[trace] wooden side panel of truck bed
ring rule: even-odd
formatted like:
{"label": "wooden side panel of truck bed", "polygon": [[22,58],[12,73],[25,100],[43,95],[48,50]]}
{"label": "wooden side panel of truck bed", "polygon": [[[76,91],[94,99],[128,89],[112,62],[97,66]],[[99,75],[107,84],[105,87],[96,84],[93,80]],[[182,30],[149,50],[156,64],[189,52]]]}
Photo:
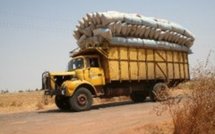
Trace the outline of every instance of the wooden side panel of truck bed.
{"label": "wooden side panel of truck bed", "polygon": [[105,66],[106,74],[105,74],[108,81],[131,81],[136,80],[134,81],[147,80],[154,80],[158,79],[169,80],[186,80],[190,78],[189,73],[188,54],[185,52],[174,51],[162,50],[158,50],[147,48],[120,47],[118,46],[113,47],[113,46],[108,49],[108,58],[106,62],[109,65]]}

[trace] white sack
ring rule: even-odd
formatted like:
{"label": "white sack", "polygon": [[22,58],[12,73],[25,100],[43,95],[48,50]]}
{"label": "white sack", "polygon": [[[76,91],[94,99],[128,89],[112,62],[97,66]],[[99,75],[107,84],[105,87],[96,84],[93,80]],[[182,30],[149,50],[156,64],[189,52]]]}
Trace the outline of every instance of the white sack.
{"label": "white sack", "polygon": [[100,28],[93,30],[93,32],[94,36],[98,36],[98,35],[108,40],[111,40],[112,38],[112,33],[110,29],[106,28]]}
{"label": "white sack", "polygon": [[111,22],[107,27],[110,29],[114,36],[115,32],[115,23],[113,22]]}
{"label": "white sack", "polygon": [[159,21],[157,22],[158,28],[159,28],[163,30],[167,30],[171,31],[172,29],[171,25],[167,23],[163,23]]}
{"label": "white sack", "polygon": [[97,24],[102,24],[101,18],[101,14],[97,12],[96,15],[96,20]]}
{"label": "white sack", "polygon": [[81,36],[80,32],[76,30],[75,30],[73,35],[77,41],[78,40],[79,40]]}
{"label": "white sack", "polygon": [[189,30],[185,29],[184,35],[194,40],[195,37],[194,36]]}
{"label": "white sack", "polygon": [[147,27],[157,28],[157,24],[156,21],[150,18],[145,17],[141,17],[142,25],[149,26]]}
{"label": "white sack", "polygon": [[165,35],[165,32],[163,31],[162,30],[158,39],[160,41],[162,41]]}
{"label": "white sack", "polygon": [[132,25],[132,26],[129,33],[131,33],[129,35],[133,37],[134,37],[137,29],[137,25]]}
{"label": "white sack", "polygon": [[151,30],[150,27],[146,27],[144,35],[144,38],[148,38],[149,34]]}
{"label": "white sack", "polygon": [[135,37],[140,37],[139,34],[140,36],[141,30],[141,25],[137,25],[137,29],[135,33]]}
{"label": "white sack", "polygon": [[172,30],[180,34],[184,34],[185,29],[180,25],[172,22],[170,23],[172,26]]}
{"label": "white sack", "polygon": [[145,33],[146,29],[146,27],[145,26],[141,26],[140,30],[141,29],[140,31],[142,32],[140,32],[139,37],[143,37]]}
{"label": "white sack", "polygon": [[170,31],[166,30],[168,31],[165,31],[164,37],[163,40],[167,41],[168,37],[169,39]]}
{"label": "white sack", "polygon": [[118,21],[117,23],[116,21],[114,28],[115,26],[115,33],[116,35],[120,35],[121,29],[121,25],[122,25],[120,21]]}
{"label": "white sack", "polygon": [[127,36],[127,27],[128,27],[126,23],[122,23],[121,28],[121,32],[123,36]]}
{"label": "white sack", "polygon": [[158,41],[159,36],[161,32],[161,29],[156,29],[154,37],[156,41],[157,39]]}
{"label": "white sack", "polygon": [[155,34],[156,30],[155,28],[152,28],[149,34],[149,38],[152,39],[153,39]]}
{"label": "white sack", "polygon": [[102,12],[101,19],[103,26],[105,26],[111,22],[118,21],[123,21],[124,19],[124,15],[125,14],[114,11],[111,11],[103,13]]}
{"label": "white sack", "polygon": [[129,24],[140,25],[142,24],[142,21],[140,17],[139,17],[135,14],[126,14],[124,17],[125,22]]}
{"label": "white sack", "polygon": [[77,43],[80,44],[86,39],[86,35],[82,35],[78,41]]}

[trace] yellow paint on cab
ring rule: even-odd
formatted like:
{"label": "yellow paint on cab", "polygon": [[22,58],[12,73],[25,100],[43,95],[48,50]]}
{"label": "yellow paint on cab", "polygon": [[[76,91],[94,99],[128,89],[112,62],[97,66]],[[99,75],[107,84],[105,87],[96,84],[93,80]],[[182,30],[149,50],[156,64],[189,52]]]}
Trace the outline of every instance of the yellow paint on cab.
{"label": "yellow paint on cab", "polygon": [[88,81],[82,80],[75,80],[73,81],[70,80],[63,82],[62,87],[61,85],[62,89],[65,89],[66,91],[65,95],[68,96],[72,96],[77,89],[80,85],[87,84],[93,87],[94,89],[94,86],[90,83]]}

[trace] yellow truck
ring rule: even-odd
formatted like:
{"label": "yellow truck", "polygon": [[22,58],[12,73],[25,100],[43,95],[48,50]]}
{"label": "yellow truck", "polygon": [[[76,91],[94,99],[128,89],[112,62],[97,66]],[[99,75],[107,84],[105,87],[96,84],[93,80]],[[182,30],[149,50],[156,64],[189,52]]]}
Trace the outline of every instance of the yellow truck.
{"label": "yellow truck", "polygon": [[129,47],[114,45],[109,46],[111,47],[103,48],[88,48],[72,54],[72,58],[68,65],[68,72],[54,73],[46,72],[42,74],[43,87],[46,95],[56,95],[55,102],[58,107],[63,110],[68,110],[70,109],[76,111],[89,110],[92,104],[93,97],[100,97],[104,98],[124,95],[131,96],[131,99],[135,102],[143,102],[147,96],[150,96],[152,100],[158,100],[164,98],[156,98],[156,92],[160,92],[162,90],[166,90],[167,86],[170,87],[175,85],[190,78],[189,74],[188,53],[179,51],[162,50],[140,47]]}
{"label": "yellow truck", "polygon": [[138,14],[128,14],[111,11],[109,12],[100,12],[88,14],[82,19],[74,32],[74,36],[77,41],[79,50],[71,52],[71,59],[68,65],[68,70],[65,72],[44,72],[42,75],[42,87],[45,91],[45,95],[55,96],[55,102],[58,108],[62,110],[69,110],[80,111],[89,110],[91,107],[93,102],[93,98],[97,97],[104,98],[108,98],[118,96],[129,96],[135,102],[143,102],[148,95],[153,101],[158,101],[165,100],[168,95],[167,89],[178,84],[179,83],[190,79],[189,70],[188,55],[190,51],[190,47],[193,45],[194,37],[190,31],[175,23],[166,20],[142,16]]}

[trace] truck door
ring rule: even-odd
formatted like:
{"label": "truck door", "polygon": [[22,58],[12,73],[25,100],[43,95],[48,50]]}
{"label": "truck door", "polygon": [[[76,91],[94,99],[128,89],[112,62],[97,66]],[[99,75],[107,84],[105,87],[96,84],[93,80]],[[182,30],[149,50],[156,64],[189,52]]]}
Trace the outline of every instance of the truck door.
{"label": "truck door", "polygon": [[87,62],[87,74],[86,72],[87,77],[86,75],[87,80],[95,86],[100,86],[105,84],[105,78],[103,70],[101,67],[100,61],[98,57],[88,57],[86,58]]}

